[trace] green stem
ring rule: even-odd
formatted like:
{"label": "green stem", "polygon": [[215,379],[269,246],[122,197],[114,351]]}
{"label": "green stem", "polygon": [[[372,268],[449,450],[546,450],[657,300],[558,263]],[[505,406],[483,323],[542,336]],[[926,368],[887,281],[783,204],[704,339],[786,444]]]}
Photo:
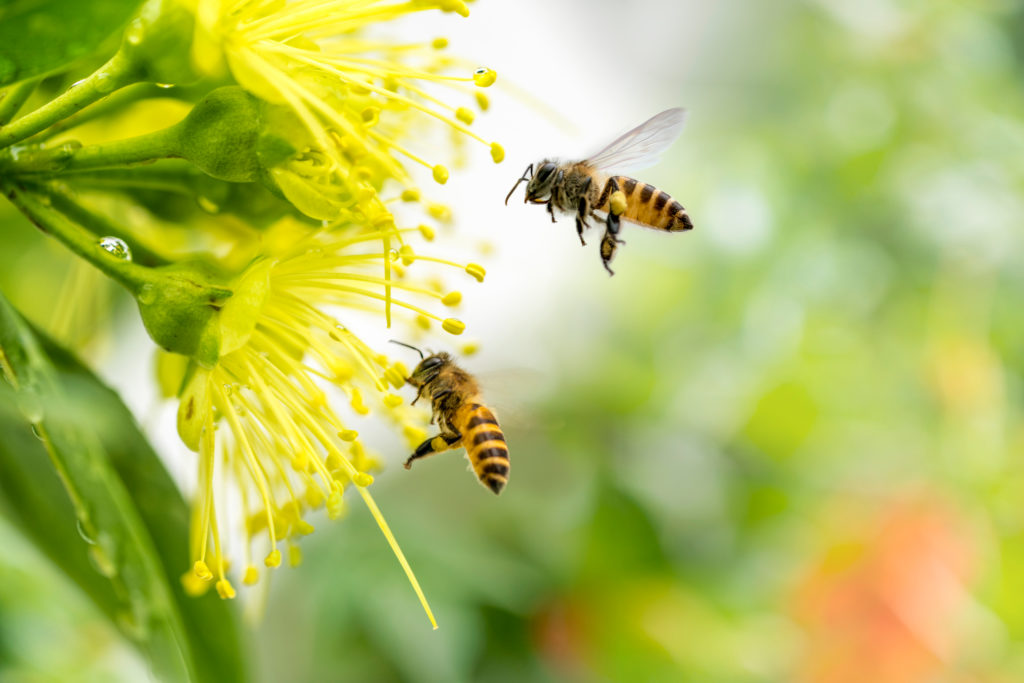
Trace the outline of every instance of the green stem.
{"label": "green stem", "polygon": [[107,168],[121,168],[168,158],[180,158],[180,134],[177,125],[144,135],[102,144],[81,147],[69,142],[54,148],[43,148],[17,149],[16,153],[0,154],[0,174],[19,175],[40,174],[51,175]]}
{"label": "green stem", "polygon": [[72,194],[55,186],[47,186],[42,189],[51,200],[54,208],[91,233],[97,238],[105,236],[112,236],[120,238],[130,244],[134,261],[140,265],[151,267],[158,267],[170,264],[169,260],[146,247],[129,231],[105,217],[91,212],[79,203]]}
{"label": "green stem", "polygon": [[139,70],[132,61],[121,52],[117,52],[109,61],[88,77],[77,82],[61,95],[34,111],[21,117],[12,123],[0,127],[0,148],[6,147],[25,139],[72,115],[116,90],[139,80]]}
{"label": "green stem", "polygon": [[31,96],[39,82],[39,79],[31,79],[9,87],[1,100],[0,98],[0,126],[7,123],[14,117],[25,102]]}
{"label": "green stem", "polygon": [[145,285],[157,283],[161,276],[151,269],[117,257],[103,249],[94,235],[85,230],[51,207],[48,202],[24,188],[9,182],[1,182],[0,188],[10,201],[42,231],[55,237],[74,253],[87,261],[137,296]]}

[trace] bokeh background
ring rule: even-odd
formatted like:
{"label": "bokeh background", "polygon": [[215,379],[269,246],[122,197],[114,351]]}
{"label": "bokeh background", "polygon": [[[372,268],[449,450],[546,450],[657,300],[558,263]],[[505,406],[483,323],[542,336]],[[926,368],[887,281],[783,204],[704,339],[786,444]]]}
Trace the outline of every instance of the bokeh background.
{"label": "bokeh background", "polygon": [[[402,453],[384,453],[390,467],[376,479],[375,492],[430,598],[442,628],[432,632],[370,516],[356,504],[344,524],[322,524],[303,546],[303,567],[278,573],[268,592],[249,601],[248,650],[260,681],[752,681],[1006,682],[1024,679],[1024,434],[1022,402],[1024,272],[1019,257],[1024,226],[1024,7],[1017,1],[780,0],[771,2],[481,0],[469,20],[436,22],[454,50],[497,68],[503,86],[480,124],[505,143],[509,159],[497,167],[467,151],[468,171],[448,183],[462,249],[487,252],[488,283],[466,294],[462,316],[482,350],[465,364],[483,375],[512,447],[513,480],[499,499],[475,484],[461,455],[438,456],[405,473]],[[547,155],[581,156],[663,108],[686,106],[688,127],[660,165],[639,175],[684,203],[697,226],[693,233],[666,235],[627,227],[612,279],[602,269],[595,242],[581,249],[570,220],[552,226],[541,208],[501,200],[525,164]],[[13,531],[0,525],[0,673],[11,680],[140,680],[146,668],[97,613]],[[124,308],[122,334],[82,346],[109,382],[126,390],[141,421],[157,424],[160,410],[137,387],[150,360],[129,360],[123,350],[147,344],[131,309]],[[46,297],[32,273],[67,258],[24,226],[5,219],[17,249],[0,249],[5,289],[24,311]],[[38,304],[39,316],[60,324],[64,318]],[[429,20],[406,31],[435,31]]]}

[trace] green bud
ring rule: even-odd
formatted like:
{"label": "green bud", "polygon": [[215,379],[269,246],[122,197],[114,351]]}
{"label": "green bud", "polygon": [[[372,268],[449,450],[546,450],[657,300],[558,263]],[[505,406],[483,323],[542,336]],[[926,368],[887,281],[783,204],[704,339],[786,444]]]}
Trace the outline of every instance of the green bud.
{"label": "green bud", "polygon": [[262,116],[262,102],[238,86],[228,86],[214,90],[195,106],[179,127],[181,155],[213,178],[234,182],[250,182],[258,179],[260,175],[259,145]]}
{"label": "green bud", "polygon": [[199,78],[192,66],[190,50],[194,33],[194,16],[180,0],[147,0],[126,28],[120,52],[128,59],[138,73],[141,80],[166,84],[181,84],[193,82]]}
{"label": "green bud", "polygon": [[152,338],[164,350],[191,357],[203,367],[210,368],[216,364],[220,354],[221,331],[218,313],[232,293],[230,289],[216,286],[210,273],[198,263],[180,263],[154,270],[155,277],[135,292],[143,324]]}

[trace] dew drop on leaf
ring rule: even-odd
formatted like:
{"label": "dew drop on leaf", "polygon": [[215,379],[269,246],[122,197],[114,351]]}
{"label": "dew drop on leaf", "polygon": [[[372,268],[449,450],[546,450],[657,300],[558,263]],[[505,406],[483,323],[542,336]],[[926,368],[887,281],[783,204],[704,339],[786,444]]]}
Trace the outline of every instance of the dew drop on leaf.
{"label": "dew drop on leaf", "polygon": [[111,236],[106,236],[99,239],[98,243],[101,248],[120,260],[131,261],[132,258],[130,249],[127,244],[122,239]]}

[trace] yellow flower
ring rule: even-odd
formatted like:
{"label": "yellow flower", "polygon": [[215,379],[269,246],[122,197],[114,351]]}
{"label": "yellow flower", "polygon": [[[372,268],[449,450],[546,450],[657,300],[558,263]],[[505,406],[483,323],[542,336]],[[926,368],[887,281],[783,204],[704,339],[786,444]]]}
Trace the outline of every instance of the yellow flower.
{"label": "yellow flower", "polygon": [[[221,597],[234,597],[221,535],[224,502],[217,499],[218,482],[232,480],[239,491],[245,525],[244,584],[257,582],[260,570],[253,549],[267,539],[262,564],[271,568],[281,564],[280,544],[287,544],[293,565],[299,556],[293,543],[313,530],[306,513],[325,507],[330,518],[338,518],[344,511],[343,492],[354,484],[377,520],[422,601],[422,592],[366,487],[374,480],[368,472],[378,467],[349,421],[332,408],[329,391],[343,392],[353,417],[379,411],[397,424],[412,446],[422,435],[418,418],[393,390],[403,386],[409,369],[371,348],[329,311],[375,310],[388,281],[373,274],[379,263],[402,257],[377,247],[382,231],[332,228],[315,230],[291,218],[281,220],[263,235],[264,252],[233,282],[233,293],[220,312],[221,356],[213,368],[189,367],[180,399],[178,425],[183,442],[199,453],[199,483],[192,527],[192,588],[213,580]],[[443,293],[417,283],[407,275],[389,284],[414,299],[429,299],[446,306],[461,298],[456,292]],[[411,319],[421,317],[441,323],[442,329],[457,332],[464,327],[459,320],[443,317],[403,297],[394,297],[394,304]],[[469,273],[465,266],[434,257],[413,255],[411,247],[403,249],[411,272],[417,262],[448,264]],[[418,227],[404,232],[418,234]]]}

